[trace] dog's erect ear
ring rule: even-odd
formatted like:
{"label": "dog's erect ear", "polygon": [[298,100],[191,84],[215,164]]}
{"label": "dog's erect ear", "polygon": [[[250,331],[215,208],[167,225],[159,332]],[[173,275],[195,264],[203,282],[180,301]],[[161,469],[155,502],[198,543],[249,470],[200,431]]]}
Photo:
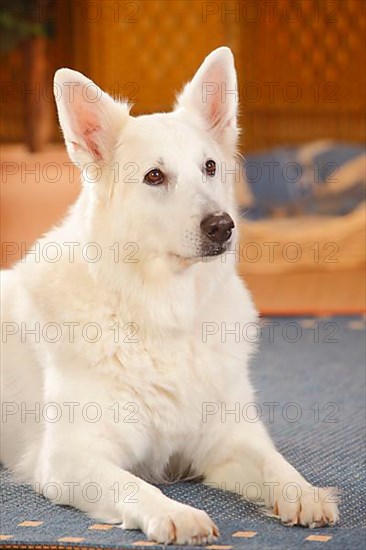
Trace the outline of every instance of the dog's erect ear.
{"label": "dog's erect ear", "polygon": [[230,49],[226,47],[220,47],[209,54],[199,68],[191,82],[186,85],[177,102],[177,108],[182,108],[193,113],[197,113],[205,123],[208,130],[213,133],[217,140],[230,145],[235,145],[238,132],[237,127],[237,116],[238,98],[237,81],[233,55]]}
{"label": "dog's erect ear", "polygon": [[113,151],[118,135],[129,113],[128,105],[114,101],[111,97],[90,80],[80,73],[70,69],[61,69],[56,72],[54,79],[54,91],[60,124],[62,128],[66,145],[70,157],[81,169],[86,163],[93,162],[103,165],[111,159]]}

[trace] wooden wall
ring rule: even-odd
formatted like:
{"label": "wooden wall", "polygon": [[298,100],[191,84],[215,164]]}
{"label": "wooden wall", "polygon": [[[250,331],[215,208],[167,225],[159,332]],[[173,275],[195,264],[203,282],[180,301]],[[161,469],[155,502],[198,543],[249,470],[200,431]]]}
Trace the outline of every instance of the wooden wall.
{"label": "wooden wall", "polygon": [[[333,138],[361,142],[365,136],[364,118],[366,65],[364,43],[366,21],[364,0],[243,0],[239,1],[155,0],[114,1],[110,0],[56,0],[52,11],[56,26],[56,36],[48,45],[49,80],[57,66],[70,66],[85,73],[110,92],[128,98],[135,103],[134,113],[169,109],[174,100],[174,95],[191,76],[206,54],[224,43],[234,49],[239,77],[239,92],[241,103],[241,124],[244,128],[241,147],[247,151],[261,149],[280,144],[298,143],[320,138]],[[19,86],[19,93],[2,94],[2,107],[0,137],[2,141],[22,141],[24,137],[24,97],[21,90],[25,85],[22,50],[4,56],[0,72],[3,82]],[[51,105],[53,121],[51,140],[60,139],[53,105]]]}

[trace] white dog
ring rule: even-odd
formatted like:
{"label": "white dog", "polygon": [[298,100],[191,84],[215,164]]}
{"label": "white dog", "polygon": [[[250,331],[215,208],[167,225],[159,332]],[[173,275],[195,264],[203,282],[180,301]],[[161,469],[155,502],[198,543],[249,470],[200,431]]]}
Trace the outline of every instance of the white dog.
{"label": "white dog", "polygon": [[125,529],[141,529],[149,539],[162,543],[201,544],[214,540],[220,533],[205,512],[171,500],[150,483],[201,476],[205,483],[244,493],[246,497],[263,501],[268,510],[286,524],[323,525],[337,521],[338,510],[330,489],[315,489],[279,454],[262,424],[231,414],[237,403],[244,405],[255,401],[247,366],[253,350],[248,338],[237,340],[221,333],[239,322],[241,327],[253,326],[258,318],[250,296],[235,271],[236,213],[233,190],[237,125],[236,75],[231,51],[224,46],[211,53],[179,97],[173,112],[131,117],[127,103],[116,102],[83,75],[67,68],[56,71],[55,92],[59,116],[69,156],[81,169],[83,186],[80,196],[62,224],[43,237],[14,269],[4,274],[3,323],[3,414],[1,460],[21,479],[58,504],[69,504],[102,521],[120,523]]}

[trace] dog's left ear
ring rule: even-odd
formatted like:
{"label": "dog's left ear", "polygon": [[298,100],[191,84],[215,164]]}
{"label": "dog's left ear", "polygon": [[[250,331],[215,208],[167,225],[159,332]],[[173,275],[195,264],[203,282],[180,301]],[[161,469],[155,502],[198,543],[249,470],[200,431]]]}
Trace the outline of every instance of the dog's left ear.
{"label": "dog's left ear", "polygon": [[217,141],[230,146],[234,146],[238,135],[237,122],[238,97],[237,80],[233,55],[230,49],[226,47],[220,47],[209,54],[199,68],[191,82],[187,84],[177,100],[177,109],[182,108],[200,118],[204,123],[208,131],[212,133]]}

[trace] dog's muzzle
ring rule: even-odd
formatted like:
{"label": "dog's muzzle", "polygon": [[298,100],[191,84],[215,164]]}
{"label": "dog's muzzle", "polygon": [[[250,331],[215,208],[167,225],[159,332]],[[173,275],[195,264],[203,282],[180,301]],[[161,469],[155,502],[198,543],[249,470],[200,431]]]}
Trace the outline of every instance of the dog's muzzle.
{"label": "dog's muzzle", "polygon": [[202,249],[202,256],[217,256],[226,251],[227,247],[226,245],[232,235],[235,225],[231,217],[226,213],[213,213],[215,214],[210,214],[203,219],[200,225],[204,238]]}

